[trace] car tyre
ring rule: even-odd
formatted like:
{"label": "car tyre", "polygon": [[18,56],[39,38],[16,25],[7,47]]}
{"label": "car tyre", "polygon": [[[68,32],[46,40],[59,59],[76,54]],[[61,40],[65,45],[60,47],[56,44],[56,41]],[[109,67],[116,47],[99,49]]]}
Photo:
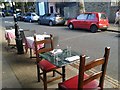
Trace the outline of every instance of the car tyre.
{"label": "car tyre", "polygon": [[49,26],[53,26],[53,22],[51,21],[49,21]]}
{"label": "car tyre", "polygon": [[29,22],[31,23],[32,21],[30,18]]}
{"label": "car tyre", "polygon": [[72,29],[70,30],[74,29],[74,27],[72,23],[70,23],[68,27],[70,28],[68,29]]}
{"label": "car tyre", "polygon": [[90,28],[90,29],[92,33],[96,33],[98,31],[98,27],[96,25],[92,25]]}
{"label": "car tyre", "polygon": [[41,23],[41,21],[39,19],[38,22],[39,26]]}
{"label": "car tyre", "polygon": [[26,22],[25,18],[23,21]]}

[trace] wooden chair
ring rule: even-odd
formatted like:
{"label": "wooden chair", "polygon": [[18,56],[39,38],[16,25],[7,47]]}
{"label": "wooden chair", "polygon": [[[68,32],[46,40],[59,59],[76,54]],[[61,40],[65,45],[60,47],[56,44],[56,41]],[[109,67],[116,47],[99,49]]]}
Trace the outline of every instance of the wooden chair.
{"label": "wooden chair", "polygon": [[[58,69],[58,67],[57,67],[48,61],[44,59],[43,59],[38,55],[41,53],[43,53],[48,52],[53,50],[53,44],[52,35],[50,35],[50,38],[39,41],[36,41],[36,36],[34,36],[35,49],[36,53],[35,51],[36,55],[37,69],[38,82],[40,82],[40,78],[43,82],[44,84],[44,90],[47,90],[47,83],[52,82],[50,81],[56,80],[62,77],[56,77],[55,79],[55,77],[49,80],[47,80],[47,73],[53,71],[53,76],[55,76],[55,71],[58,72],[56,69]],[[43,45],[48,44],[50,44],[49,47],[45,47],[41,49],[38,49],[37,46],[38,45],[40,44],[45,44]],[[42,70],[42,72],[39,71]],[[43,78],[42,76],[43,74]]]}
{"label": "wooden chair", "polygon": [[[27,40],[26,42],[26,37],[33,36],[35,36],[33,35],[37,32],[35,30],[31,30],[27,29],[29,30],[24,30],[23,35],[23,43],[24,41],[26,44]],[[30,58],[34,58],[32,55],[32,48],[29,48],[30,52]],[[28,49],[26,46],[25,48],[26,54],[28,50]],[[36,58],[36,57],[35,56],[35,58]]]}
{"label": "wooden chair", "polygon": [[[105,48],[105,53],[103,58],[99,58],[94,60],[90,62],[85,65],[85,55],[81,55],[80,58],[79,70],[79,74],[78,75],[71,78],[63,82],[58,84],[59,89],[62,90],[87,90],[85,89],[90,90],[97,90],[95,89],[100,90],[98,89],[103,90],[104,79],[105,77],[107,65],[110,51],[110,48],[108,47]],[[88,75],[84,72],[91,69],[97,66],[101,66],[101,70],[98,72],[91,75]],[[99,82],[98,84],[97,78],[99,78]]]}

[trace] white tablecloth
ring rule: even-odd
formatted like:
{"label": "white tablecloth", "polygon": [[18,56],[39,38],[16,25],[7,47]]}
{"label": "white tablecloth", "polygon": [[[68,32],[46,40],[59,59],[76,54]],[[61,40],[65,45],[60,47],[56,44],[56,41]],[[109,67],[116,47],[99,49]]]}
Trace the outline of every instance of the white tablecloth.
{"label": "white tablecloth", "polygon": [[[32,36],[28,36],[30,37],[26,37],[26,44],[25,42],[26,52],[28,48],[32,48],[31,49],[35,50],[34,43],[34,37]],[[50,35],[36,35],[36,41],[44,40],[46,38],[50,37]],[[44,44],[41,44],[36,47],[39,49],[41,48],[44,47]]]}
{"label": "white tablecloth", "polygon": [[6,40],[10,40],[15,38],[15,29],[11,29],[13,30],[5,30],[5,36]]}

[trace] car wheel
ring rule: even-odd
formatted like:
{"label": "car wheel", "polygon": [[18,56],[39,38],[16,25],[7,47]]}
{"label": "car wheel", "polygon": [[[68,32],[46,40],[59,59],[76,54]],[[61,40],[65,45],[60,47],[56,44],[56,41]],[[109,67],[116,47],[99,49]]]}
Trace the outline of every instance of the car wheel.
{"label": "car wheel", "polygon": [[68,29],[72,29],[70,30],[74,29],[74,27],[72,23],[70,23],[68,27],[70,28]]}
{"label": "car wheel", "polygon": [[20,21],[20,18],[17,18],[18,21]]}
{"label": "car wheel", "polygon": [[25,18],[23,21],[26,22]]}
{"label": "car wheel", "polygon": [[98,31],[98,29],[96,25],[92,25],[90,28],[91,32],[94,33]]}
{"label": "car wheel", "polygon": [[39,26],[41,23],[41,21],[39,19],[38,22]]}
{"label": "car wheel", "polygon": [[32,21],[30,18],[29,22],[31,23]]}
{"label": "car wheel", "polygon": [[53,22],[51,20],[49,23],[49,26],[53,26]]}

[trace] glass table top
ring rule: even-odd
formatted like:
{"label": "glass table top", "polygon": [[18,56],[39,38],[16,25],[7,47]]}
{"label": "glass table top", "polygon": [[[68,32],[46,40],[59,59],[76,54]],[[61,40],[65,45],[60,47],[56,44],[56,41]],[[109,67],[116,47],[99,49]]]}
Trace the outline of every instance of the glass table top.
{"label": "glass table top", "polygon": [[[58,54],[54,54],[52,52],[47,52],[47,53],[39,54],[43,58],[49,61],[50,62],[58,67],[61,67],[70,64],[74,62],[80,60],[80,57],[79,56],[82,55],[81,54],[74,51],[70,51],[66,49],[63,49],[61,53],[58,53]],[[69,59],[74,59],[74,60],[70,60],[71,61],[67,60],[68,57]],[[76,59],[75,57],[77,57]],[[88,57],[86,56],[86,57]],[[79,57],[79,58],[78,57]]]}

